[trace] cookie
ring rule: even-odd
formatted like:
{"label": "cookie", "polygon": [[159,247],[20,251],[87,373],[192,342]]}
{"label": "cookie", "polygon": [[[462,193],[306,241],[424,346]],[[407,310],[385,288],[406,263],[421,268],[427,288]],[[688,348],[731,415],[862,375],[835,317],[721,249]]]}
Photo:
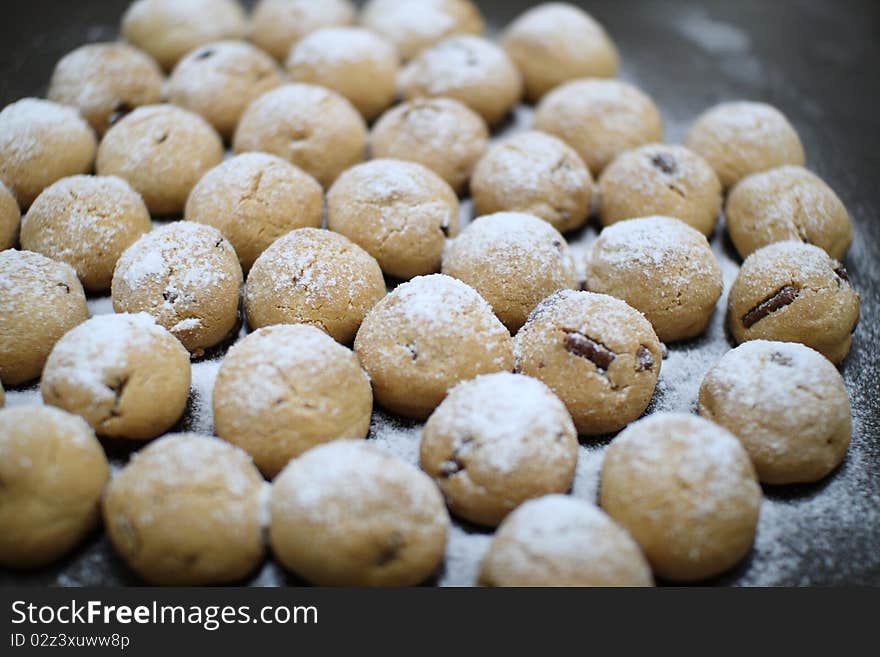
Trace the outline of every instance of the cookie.
{"label": "cookie", "polygon": [[273,553],[283,566],[318,586],[405,586],[419,584],[436,571],[444,556],[449,520],[440,493],[427,475],[379,448],[362,441],[338,441],[314,448],[289,464],[273,483],[271,494],[271,520],[269,538]]}
{"label": "cookie", "polygon": [[622,152],[648,143],[661,141],[663,137],[663,125],[659,111],[651,99],[636,87],[617,80],[581,79],[565,83],[544,96],[536,110],[534,128],[555,135],[570,145],[580,156],[594,175],[598,175]]}
{"label": "cookie", "polygon": [[564,404],[541,381],[525,376],[503,372],[484,376],[456,385],[430,417],[424,429],[420,446],[420,466],[439,486],[453,514],[480,525],[496,526],[512,511],[525,501],[553,493],[564,493],[572,486],[578,454],[577,432]]}
{"label": "cookie", "polygon": [[299,168],[276,156],[263,153],[246,153],[232,157],[205,174],[189,195],[185,210],[185,219],[217,228],[234,248],[244,271],[249,271],[256,259],[276,240],[292,230],[307,227],[317,228],[321,225],[323,210],[323,189],[317,181]]}
{"label": "cookie", "polygon": [[295,44],[308,34],[322,28],[352,24],[355,19],[356,9],[350,0],[259,0],[252,14],[250,38],[256,45],[270,54],[278,61],[284,61]]}
{"label": "cookie", "polygon": [[107,532],[115,550],[131,569],[147,582],[154,585],[190,586],[232,583],[241,580],[258,566],[264,555],[263,531],[268,522],[266,510],[268,487],[251,460],[243,451],[215,438],[193,434],[170,434],[144,448],[111,480],[104,495],[102,512]]}
{"label": "cookie", "polygon": [[46,362],[40,388],[45,403],[83,417],[100,436],[144,440],[155,438],[173,427],[183,414],[190,392],[191,374],[189,353],[168,331],[157,325],[150,315],[111,314],[94,317],[71,330],[56,343]]}
{"label": "cookie", "polygon": [[342,235],[321,229],[304,228],[293,231],[276,241],[257,259],[248,276],[244,302],[248,321],[252,329],[278,324],[309,324],[319,328],[341,343],[350,344],[366,314],[387,292],[380,267],[372,256]]}
{"label": "cookie", "polygon": [[53,562],[74,548],[97,524],[100,499],[105,484],[109,478],[109,467],[103,450],[89,426],[80,418],[57,409],[43,406],[24,406],[0,411],[0,478],[3,482],[2,499],[0,506],[0,565],[9,568],[36,568]]}
{"label": "cookie", "polygon": [[88,313],[85,294],[73,268],[67,264],[54,261],[36,253],[10,249],[0,252],[0,380],[7,385],[19,385],[39,377],[48,356],[56,342],[67,332],[87,319]]}
{"label": "cookie", "polygon": [[511,332],[516,332],[525,322],[538,303],[559,289],[574,289],[578,283],[574,264],[569,247],[562,235],[546,222],[531,215],[520,213],[499,213],[477,218],[454,240],[447,246],[443,258],[443,273],[466,283],[473,288],[489,303],[496,315]]}
{"label": "cookie", "polygon": [[651,323],[659,339],[666,343],[697,337],[705,331],[723,290],[721,269],[704,235],[680,220],[669,217],[654,216],[621,221],[603,230],[591,248],[587,262],[586,285],[590,291],[618,297],[643,314]]}
{"label": "cookie", "polygon": [[188,222],[177,222],[160,227],[142,237],[124,252],[117,265],[110,288],[115,312],[138,313],[145,312],[153,317],[159,325],[171,332],[196,357],[202,356],[205,350],[218,344],[228,337],[236,329],[243,276],[235,251],[218,230],[209,226]]}
{"label": "cookie", "polygon": [[647,561],[630,535],[593,504],[565,495],[548,495],[525,503],[508,516],[494,535],[480,566],[479,583],[484,586],[507,587],[648,587],[653,586],[653,578]]}
{"label": "cookie", "polygon": [[842,259],[852,241],[852,226],[846,208],[831,188],[817,176],[800,166],[784,166],[748,176],[739,182],[730,192],[725,207],[726,226],[732,241],[741,257],[745,258],[759,248],[775,242],[793,240],[815,245],[825,250],[832,258]]}
{"label": "cookie", "polygon": [[719,104],[707,111],[699,117],[686,136],[685,145],[703,157],[715,170],[725,190],[729,189],[743,178],[751,174],[788,164],[802,166],[805,160],[804,149],[796,131],[780,111],[768,104],[752,102],[729,102]]}
{"label": "cookie", "polygon": [[775,243],[759,249],[746,258],[730,291],[728,306],[728,325],[737,343],[758,339],[802,343],[820,352],[834,363],[841,363],[851,347],[851,335],[858,323],[860,311],[860,296],[853,288],[845,268],[817,246],[791,241]]}
{"label": "cookie", "polygon": [[599,202],[598,214],[601,224],[606,226],[628,219],[657,215],[675,217],[707,236],[713,233],[721,209],[722,193],[720,181],[712,168],[702,157],[682,146],[662,144],[651,144],[623,152],[606,167],[599,179]]}
{"label": "cookie", "polygon": [[721,574],[743,559],[750,549],[755,535],[762,495],[753,466],[739,441],[725,429],[705,419],[685,414],[659,413],[635,423],[616,438],[605,452],[600,479],[600,503],[603,510],[628,531],[643,550],[656,575],[673,581],[694,582]]}
{"label": "cookie", "polygon": [[512,342],[508,331],[492,312],[491,308],[477,292],[465,284],[442,274],[414,278],[401,285],[377,304],[364,320],[355,340],[355,350],[372,381],[375,401],[396,414],[417,419],[426,419],[455,384],[481,375],[511,370],[513,365]]}
{"label": "cookie", "polygon": [[376,159],[356,166],[343,173],[330,190],[327,197],[327,217],[329,229],[346,236],[373,256],[387,275],[406,280],[439,271],[447,238],[457,236],[459,227],[459,203],[456,194],[446,182],[431,170],[417,163],[387,159]]}
{"label": "cookie", "polygon": [[11,191],[0,180],[0,251],[7,249],[13,248],[18,240],[21,213],[16,200]]}
{"label": "cookie", "polygon": [[565,403],[579,433],[583,435],[599,435],[617,431],[643,414],[653,395],[661,367],[661,345],[650,323],[637,311],[619,299],[595,293],[566,290],[555,293],[540,304],[514,339],[516,371],[540,379]]}
{"label": "cookie", "polygon": [[68,263],[74,267],[85,289],[91,292],[102,293],[109,291],[114,269],[121,254],[142,235],[150,231],[152,227],[149,212],[141,198],[124,179],[115,177],[73,176],[62,179],[48,187],[38,196],[21,222],[21,244],[23,249],[40,253],[54,260]]}
{"label": "cookie", "polygon": [[273,478],[290,461],[318,444],[343,438],[364,438],[369,430],[372,408],[372,394],[369,380],[353,353],[316,328],[300,324],[272,326],[252,333],[230,349],[218,373],[213,392],[214,427],[217,435],[247,451],[264,474]]}

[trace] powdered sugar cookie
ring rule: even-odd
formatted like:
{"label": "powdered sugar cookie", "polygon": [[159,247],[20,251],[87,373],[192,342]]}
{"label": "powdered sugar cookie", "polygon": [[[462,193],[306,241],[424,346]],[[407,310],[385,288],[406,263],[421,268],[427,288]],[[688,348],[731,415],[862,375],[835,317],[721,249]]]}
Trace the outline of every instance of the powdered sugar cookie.
{"label": "powdered sugar cookie", "polygon": [[355,19],[356,9],[349,0],[259,0],[253,12],[251,20],[251,39],[256,45],[269,53],[278,61],[284,61],[289,54],[293,46],[305,36],[319,29],[335,26],[351,25]]}

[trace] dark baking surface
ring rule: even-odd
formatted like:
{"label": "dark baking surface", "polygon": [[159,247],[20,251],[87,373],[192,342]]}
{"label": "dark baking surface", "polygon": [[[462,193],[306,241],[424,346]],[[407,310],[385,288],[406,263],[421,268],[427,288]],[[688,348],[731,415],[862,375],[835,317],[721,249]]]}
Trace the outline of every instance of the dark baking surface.
{"label": "dark baking surface", "polygon": [[[842,369],[854,407],[854,442],[845,464],[827,480],[811,486],[764,487],[772,512],[769,519],[762,514],[760,533],[773,533],[739,567],[715,581],[720,584],[825,585],[880,585],[880,281],[880,120],[876,105],[880,83],[880,4],[876,0],[846,1],[780,0],[723,1],[621,0],[581,2],[609,31],[623,55],[623,77],[639,85],[656,100],[666,119],[668,141],[680,141],[689,123],[704,109],[718,101],[744,98],[765,101],[778,106],[793,122],[805,143],[809,167],[826,180],[848,206],[855,225],[855,239],[845,263],[862,298],[862,320],[854,337],[853,349]],[[4,18],[0,27],[0,106],[30,95],[42,95],[56,60],[83,42],[115,39],[119,18],[128,3],[123,0],[27,0],[3,3]],[[109,584],[136,583],[97,533],[83,548],[57,566],[27,575],[0,570],[0,585]],[[484,0],[479,3],[492,29],[501,28],[533,2]],[[296,583],[269,562],[252,582],[258,585]],[[735,259],[723,236],[715,234],[713,245]],[[698,341],[685,349],[701,349],[706,345]],[[464,533],[480,533],[465,526]]]}

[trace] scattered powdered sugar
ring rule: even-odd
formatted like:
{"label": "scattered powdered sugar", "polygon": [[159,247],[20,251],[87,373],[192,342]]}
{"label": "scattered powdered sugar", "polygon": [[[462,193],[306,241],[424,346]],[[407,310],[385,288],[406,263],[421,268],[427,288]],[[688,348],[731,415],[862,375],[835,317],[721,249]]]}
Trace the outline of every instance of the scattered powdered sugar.
{"label": "scattered powdered sugar", "polygon": [[695,43],[709,54],[727,56],[747,53],[751,45],[751,40],[748,34],[734,25],[713,19],[707,15],[705,9],[693,7],[688,9],[676,24],[681,34]]}
{"label": "scattered powdered sugar", "polygon": [[396,55],[392,46],[376,34],[366,29],[354,27],[328,27],[311,33],[297,43],[291,52],[286,65],[292,70],[301,67],[341,66],[368,61],[386,62],[396,60]]}
{"label": "scattered powdered sugar", "polygon": [[372,0],[362,18],[363,23],[368,27],[388,36],[405,35],[422,39],[434,39],[455,29],[456,21],[451,13],[454,3],[448,0]]}
{"label": "scattered powdered sugar", "polygon": [[488,40],[470,35],[461,35],[447,39],[432,47],[425,50],[406,66],[400,75],[400,86],[405,89],[413,85],[432,96],[441,96],[460,89],[490,85],[500,77],[508,75],[515,77],[515,70],[504,51]]}

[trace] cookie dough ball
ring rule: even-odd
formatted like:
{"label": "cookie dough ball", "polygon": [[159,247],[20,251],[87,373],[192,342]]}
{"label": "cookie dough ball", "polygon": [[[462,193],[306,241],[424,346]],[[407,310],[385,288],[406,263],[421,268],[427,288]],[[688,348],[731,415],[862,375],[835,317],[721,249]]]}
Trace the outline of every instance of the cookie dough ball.
{"label": "cookie dough ball", "polygon": [[372,381],[376,400],[392,412],[416,419],[426,419],[454,385],[480,375],[513,370],[512,342],[508,331],[494,315],[485,300],[469,286],[448,276],[437,274],[417,278],[396,288],[367,315],[355,341],[355,350]]}
{"label": "cookie dough ball", "polygon": [[366,27],[390,40],[397,48],[402,58],[406,61],[412,59],[422,51],[448,37],[460,34],[482,34],[484,30],[484,23],[478,7],[469,0],[369,0],[364,7],[361,17],[362,24]]}
{"label": "cookie dough ball", "polygon": [[328,193],[328,226],[331,230],[343,234],[375,257],[383,271],[388,275],[407,280],[415,276],[436,273],[439,269],[447,237],[456,237],[459,227],[459,205],[457,195],[442,178],[429,169],[417,163],[378,158],[357,166],[343,173]]}
{"label": "cookie dough ball", "polygon": [[223,138],[231,139],[242,115],[250,103],[265,93],[281,85],[283,79],[276,62],[267,54],[250,44],[242,41],[222,41],[207,44],[192,51],[178,63],[168,81],[166,89],[169,102],[200,115],[212,125]]}
{"label": "cookie dough ball", "polygon": [[163,73],[155,61],[145,53],[124,43],[96,43],[82,46],[64,56],[56,66],[51,79],[47,96],[49,100],[77,108],[99,136],[103,135],[113,123],[137,107],[161,103],[164,80]]}
{"label": "cookie dough ball", "polygon": [[120,313],[148,313],[161,326],[168,330],[196,357],[202,356],[205,349],[215,346],[228,337],[236,328],[243,276],[235,251],[218,230],[209,226],[188,222],[176,222],[159,228],[142,237],[125,252],[117,264],[112,283],[112,298],[114,310]]}
{"label": "cookie dough ball", "polygon": [[730,291],[728,309],[728,324],[737,343],[758,339],[802,343],[820,352],[835,364],[840,363],[848,353],[851,345],[851,335],[858,323],[860,312],[860,297],[852,286],[845,268],[818,247],[798,242],[778,242],[762,248],[746,258]]}
{"label": "cookie dough ball", "polygon": [[60,180],[44,190],[33,203],[21,224],[21,244],[23,249],[40,253],[55,260],[67,263],[74,267],[85,289],[98,293],[109,291],[114,269],[121,254],[142,235],[150,231],[152,227],[149,213],[142,199],[123,179],[116,177],[73,176]]}
{"label": "cookie dough ball", "polygon": [[661,341],[670,342],[689,339],[701,335],[707,327],[723,289],[721,269],[704,235],[678,219],[655,216],[622,221],[604,229],[592,246],[587,264],[586,281],[588,290],[621,298],[646,316]]}
{"label": "cookie dough ball", "polygon": [[370,142],[373,157],[407,160],[419,163],[431,169],[439,175],[460,195],[466,190],[474,167],[483,154],[488,144],[489,133],[485,123],[480,116],[458,101],[446,98],[431,98],[405,102],[391,109],[378,120],[372,131]]}
{"label": "cookie dough ball", "polygon": [[424,97],[447,97],[460,101],[482,116],[485,121],[491,125],[499,122],[513,109],[522,96],[522,81],[518,70],[504,51],[486,39],[468,35],[462,35],[447,39],[421,53],[402,71],[399,82],[403,96],[408,100]]}
{"label": "cookie dough ball", "polygon": [[189,396],[191,378],[189,353],[169,332],[157,325],[150,315],[111,314],[94,317],[73,329],[57,342],[46,363],[41,382],[42,397],[45,403],[82,416],[100,436],[147,440],[160,435],[171,428],[182,416]]}
{"label": "cookie dough ball", "polygon": [[234,152],[262,151],[279,156],[298,166],[318,180],[325,188],[330,186],[344,170],[362,161],[365,156],[367,132],[363,118],[347,100],[331,90],[308,84],[288,84],[266,93],[250,105],[242,117],[234,139]]}
{"label": "cookie dough ball", "polygon": [[753,466],[739,441],[725,429],[701,417],[661,412],[635,423],[616,438],[605,453],[600,479],[600,503],[603,509],[629,532],[641,547],[656,574],[673,581],[692,582],[718,575],[735,565],[748,553],[754,540],[762,495]]}
{"label": "cookie dough ball", "polygon": [[392,104],[397,94],[398,55],[393,45],[382,37],[366,29],[353,27],[338,27],[319,30],[307,36],[292,48],[286,64],[291,80],[324,86],[347,98],[367,120],[372,120]]}
{"label": "cookie dough ball", "polygon": [[565,495],[550,495],[525,503],[508,516],[498,529],[481,564],[479,583],[484,586],[507,587],[622,587],[650,587],[654,584],[649,564],[630,535],[593,504]]}
{"label": "cookie dough ball", "polygon": [[129,567],[150,584],[182,586],[225,584],[241,580],[258,566],[264,555],[263,531],[267,521],[268,486],[246,453],[216,438],[191,434],[171,434],[151,444],[133,456],[129,464],[115,476],[107,487],[103,502],[103,519],[113,546]]}
{"label": "cookie dough ball", "polygon": [[606,167],[599,179],[599,219],[604,227],[623,220],[654,215],[670,216],[680,220],[707,236],[713,233],[721,209],[722,193],[720,181],[712,168],[702,157],[682,146],[661,144],[651,144],[622,153]]}
{"label": "cookie dough ball", "polygon": [[561,233],[581,227],[586,221],[591,211],[593,192],[593,180],[589,170],[575,151],[558,138],[536,131],[528,131],[516,135],[491,147],[474,169],[470,187],[477,216],[501,212],[522,212],[534,215],[548,222]]}
{"label": "cookie dough ball", "polygon": [[10,249],[0,252],[0,380],[7,385],[20,385],[38,377],[53,346],[68,331],[89,318],[85,294],[73,268],[66,264],[54,261],[36,253]]}
{"label": "cookie dough ball", "polygon": [[583,435],[600,435],[617,431],[643,414],[653,395],[661,367],[661,345],[652,327],[643,315],[619,299],[595,293],[565,290],[558,292],[539,304],[515,339],[516,371],[540,379],[564,402],[573,419],[579,433]]}
{"label": "cookie dough ball", "polygon": [[204,44],[225,39],[245,38],[248,30],[246,14],[237,0],[137,0],[128,9],[122,19],[121,32],[125,40],[152,55],[164,69],[169,70],[187,53]]}
{"label": "cookie dough ball", "polygon": [[797,133],[784,115],[773,107],[762,103],[748,102],[730,102],[717,105],[700,116],[686,137],[685,145],[706,159],[716,172],[725,190],[729,189],[745,176],[787,164],[803,165],[805,161],[804,149]]}
{"label": "cookie dough ball", "polygon": [[0,565],[10,568],[35,568],[51,563],[75,547],[97,524],[101,493],[109,477],[109,467],[103,450],[89,426],[80,418],[50,407],[26,406],[0,411],[0,479],[3,483],[0,500]]}
{"label": "cookie dough ball", "polygon": [[182,213],[189,193],[203,175],[222,161],[224,152],[221,138],[206,121],[196,114],[171,105],[154,105],[138,108],[122,119],[107,132],[99,147],[96,168],[99,175],[116,175],[126,180],[142,196],[151,214],[163,216],[178,215]]}
{"label": "cookie dough ball", "polygon": [[751,458],[760,480],[768,484],[810,483],[824,478],[844,460],[851,438],[851,410],[848,396],[842,377],[835,367],[819,353],[801,344],[755,340],[743,344],[726,354],[706,375],[700,388],[699,405],[700,414],[724,427],[739,438]]}
{"label": "cookie dough ball", "polygon": [[364,438],[369,431],[372,409],[372,393],[370,383],[356,356],[317,328],[300,324],[271,326],[252,333],[230,349],[219,371],[213,392],[214,422],[217,435],[247,451],[264,474],[273,478],[292,460],[318,444],[345,438]]}
{"label": "cookie dough ball", "polygon": [[257,259],[248,276],[245,297],[245,305],[249,326],[254,329],[277,324],[309,324],[319,328],[341,343],[350,344],[368,311],[386,294],[386,286],[380,267],[371,255],[342,235],[323,229],[304,228],[293,231],[276,241]]}
{"label": "cookie dough ball", "polygon": [[582,79],[566,83],[546,95],[536,110],[535,129],[555,135],[574,148],[596,176],[622,152],[648,143],[662,141],[663,135],[662,119],[658,109],[650,98],[634,86],[616,80]]}
{"label": "cookie dough ball", "polygon": [[63,177],[90,172],[95,158],[97,144],[94,132],[75,109],[51,102],[33,98],[26,98],[5,107],[0,113],[0,180],[15,196],[22,209],[26,210],[42,190]]}
{"label": "cookie dough ball", "polygon": [[513,510],[527,500],[553,493],[564,493],[572,486],[578,454],[577,432],[564,404],[541,382],[530,377],[501,372],[458,384],[434,412],[425,426],[420,447],[420,463],[423,470],[435,480],[454,514],[477,524],[496,526]]}
{"label": "cookie dough ball", "polygon": [[190,221],[214,226],[228,239],[234,248],[245,271],[249,270],[255,261],[276,239],[297,228],[321,226],[323,210],[323,189],[314,179],[297,167],[278,157],[262,153],[245,153],[231,158],[207,173],[193,189],[186,204],[185,218]]}
{"label": "cookie dough ball", "polygon": [[449,520],[441,495],[429,477],[414,467],[379,448],[361,441],[337,441],[313,449],[289,464],[274,482],[271,492],[271,520],[269,538],[273,553],[284,566],[316,585],[361,586],[403,586],[420,584],[434,572],[442,561],[445,549]]}
{"label": "cookie dough ball", "polygon": [[619,59],[616,47],[602,26],[590,15],[573,4],[552,2],[533,7],[518,17],[507,29],[502,38],[502,45],[519,69],[524,79],[526,95],[530,101],[537,102],[549,91],[570,80],[582,78],[607,78],[616,76],[619,66]]}
{"label": "cookie dough ball", "polygon": [[327,27],[349,25],[354,22],[356,9],[350,0],[260,0],[254,10],[251,20],[251,40],[258,46],[270,54],[277,60],[284,61],[294,45],[311,32]]}
{"label": "cookie dough ball", "polygon": [[18,238],[21,214],[16,200],[11,191],[0,180],[0,251],[11,248],[15,245]]}
{"label": "cookie dough ball", "polygon": [[475,289],[490,305],[498,317],[511,332],[516,332],[525,322],[538,303],[558,290],[576,288],[578,282],[574,264],[568,245],[562,235],[546,222],[531,215],[519,213],[498,213],[479,218],[470,224],[459,237],[449,244],[443,256],[443,273],[466,283]]}
{"label": "cookie dough ball", "polygon": [[832,258],[842,259],[852,241],[852,226],[846,208],[831,188],[817,176],[800,166],[784,166],[746,177],[735,186],[728,197],[725,210],[726,225],[731,238],[741,257],[745,258],[757,249],[775,242],[793,240],[815,245],[825,250]]}

